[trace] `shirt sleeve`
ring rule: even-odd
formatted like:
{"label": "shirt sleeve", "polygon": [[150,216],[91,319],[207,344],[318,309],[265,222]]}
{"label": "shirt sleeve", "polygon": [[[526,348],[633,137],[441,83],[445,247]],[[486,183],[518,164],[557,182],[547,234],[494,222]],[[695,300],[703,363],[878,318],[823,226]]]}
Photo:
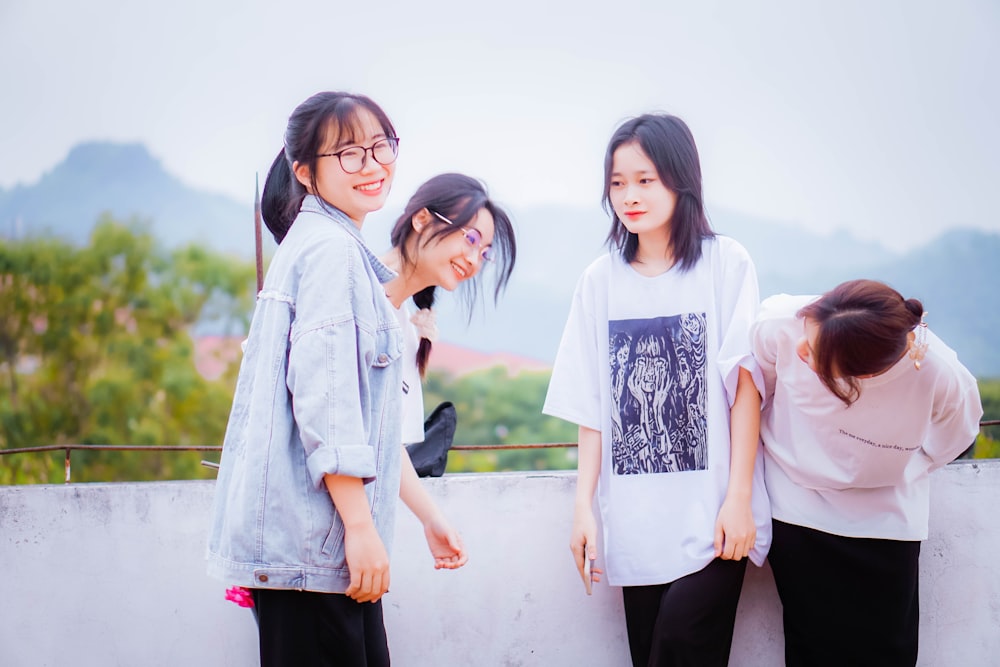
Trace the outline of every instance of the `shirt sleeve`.
{"label": "shirt sleeve", "polygon": [[762,408],[768,406],[773,397],[777,380],[777,362],[779,347],[793,345],[801,334],[789,334],[789,328],[794,326],[798,310],[817,298],[815,295],[797,296],[779,294],[768,297],[762,302],[750,331],[751,349],[762,377],[764,387]]}
{"label": "shirt sleeve", "polygon": [[735,241],[728,240],[725,251],[721,252],[715,272],[716,280],[717,309],[720,319],[720,346],[717,364],[724,383],[728,403],[731,407],[735,399],[740,367],[745,368],[750,372],[759,393],[764,396],[765,392],[763,376],[751,352],[750,329],[755,320],[759,304],[759,288],[755,268],[747,251]]}
{"label": "shirt sleeve", "polygon": [[597,359],[598,341],[598,332],[594,302],[595,296],[593,284],[586,272],[578,282],[562,337],[557,352],[545,401],[542,409],[543,413],[595,430],[601,430],[599,364]]}
{"label": "shirt sleeve", "polygon": [[776,297],[770,297],[763,301],[750,333],[752,351],[761,375],[764,388],[762,395],[762,408],[767,406],[773,398],[776,382],[777,340],[776,330],[779,323],[771,314]]}
{"label": "shirt sleeve", "polygon": [[[948,348],[943,355],[949,362],[950,373],[942,391],[936,396],[931,416],[931,423],[926,442],[923,448],[925,454],[930,460],[930,471],[936,470],[952,461],[973,444],[979,432],[983,409],[976,379],[958,360],[956,354]],[[931,340],[931,345],[935,345],[939,340]]]}
{"label": "shirt sleeve", "polygon": [[376,475],[375,452],[369,444],[362,402],[362,374],[369,365],[363,358],[359,338],[374,335],[357,326],[355,309],[359,303],[372,303],[371,296],[353,294],[354,290],[369,291],[360,253],[351,239],[334,237],[322,239],[302,255],[300,263],[295,319],[291,333],[286,384],[291,395],[294,417],[306,455],[306,464],[313,484],[320,488],[325,474],[345,475],[371,481]]}

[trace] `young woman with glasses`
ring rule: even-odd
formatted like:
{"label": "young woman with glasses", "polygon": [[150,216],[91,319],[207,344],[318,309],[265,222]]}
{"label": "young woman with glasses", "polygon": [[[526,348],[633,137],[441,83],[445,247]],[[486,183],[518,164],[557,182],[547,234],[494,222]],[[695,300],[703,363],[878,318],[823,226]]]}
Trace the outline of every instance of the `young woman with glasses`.
{"label": "young woman with glasses", "polygon": [[[403,337],[395,310],[384,292],[396,275],[366,245],[360,233],[366,215],[383,207],[394,176],[398,139],[388,116],[369,97],[329,91],[315,95],[297,107],[288,120],[283,147],[269,170],[262,197],[263,219],[279,244],[271,262],[254,312],[223,447],[208,544],[209,573],[228,583],[250,589],[258,616],[261,665],[389,665],[389,657],[380,601],[390,584],[389,553],[402,468],[401,423]],[[466,561],[460,541],[445,524],[427,532],[436,567],[455,568]]]}
{"label": "young woman with glasses", "polygon": [[[509,280],[516,258],[516,246],[513,228],[507,213],[490,199],[484,185],[476,179],[458,173],[447,173],[433,177],[418,188],[397,220],[391,233],[392,250],[382,259],[400,275],[387,286],[387,293],[394,304],[412,296],[415,305],[422,310],[429,310],[434,303],[437,286],[452,292],[461,286],[466,306],[473,307],[480,284],[469,280],[485,269],[492,270],[495,282],[493,296],[496,300]],[[423,376],[431,348],[432,338],[421,337],[419,349],[416,353],[416,365]],[[426,314],[417,314],[417,321],[423,320]],[[417,327],[432,333],[433,327]]]}
{"label": "young woman with glasses", "polygon": [[957,355],[926,327],[922,302],[904,297],[885,283],[853,279],[820,296],[773,296],[764,301],[752,333],[753,350],[764,375],[766,390],[761,427],[765,464],[765,480],[772,505],[774,534],[769,559],[783,607],[786,664],[790,666],[839,665],[913,666],[917,661],[919,619],[918,562],[921,541],[928,537],[929,473],[954,459],[975,441],[982,412],[976,379],[959,363]]}
{"label": "young woman with glasses", "polygon": [[[495,281],[494,300],[509,281],[516,257],[516,244],[512,225],[506,211],[490,199],[483,183],[462,174],[448,173],[436,176],[421,185],[407,203],[391,232],[391,249],[381,258],[398,275],[384,285],[386,294],[396,311],[403,335],[403,443],[409,444],[424,441],[424,410],[421,383],[437,331],[432,310],[437,286],[449,291],[462,288],[467,306],[473,307],[481,283],[476,279],[483,270],[490,270]],[[400,497],[422,522],[438,567],[463,565],[466,557],[458,534],[451,529],[421,484],[404,447]],[[418,310],[412,313],[406,303],[411,297]]]}
{"label": "young woman with glasses", "polygon": [[[605,157],[604,204],[611,216],[610,253],[591,264],[578,283],[553,370],[543,412],[579,424],[578,481],[570,547],[586,589],[605,572],[610,585],[622,586],[628,639],[633,665],[728,665],[735,618],[748,556],[757,566],[763,564],[770,538],[770,516],[758,452],[760,392],[753,378],[760,375],[751,354],[748,335],[759,301],[754,264],[741,244],[712,232],[704,210],[698,152],[688,126],[675,116],[648,114],[625,122],[612,136]],[[592,568],[599,541],[593,503],[596,489],[603,525],[604,569]]]}

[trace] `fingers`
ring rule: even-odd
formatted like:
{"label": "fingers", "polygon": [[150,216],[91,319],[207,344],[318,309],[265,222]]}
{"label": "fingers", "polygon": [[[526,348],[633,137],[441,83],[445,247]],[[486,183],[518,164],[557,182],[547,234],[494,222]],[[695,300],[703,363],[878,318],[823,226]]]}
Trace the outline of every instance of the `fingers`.
{"label": "fingers", "polygon": [[356,588],[353,580],[354,576],[352,573],[352,584],[344,593],[357,602],[376,602],[388,591],[389,587],[390,575],[388,570],[383,571],[376,570],[363,572],[360,576]]}
{"label": "fingers", "polygon": [[726,560],[740,560],[747,557],[755,544],[756,532],[754,531],[747,535],[737,539],[730,535],[725,535],[723,548],[719,548],[717,542],[716,551],[716,556]]}
{"label": "fingers", "polygon": [[345,591],[345,594],[352,599],[356,599],[361,589],[362,578],[360,572],[359,573],[352,569],[349,570],[351,579],[349,585]]}
{"label": "fingers", "polygon": [[723,547],[724,543],[724,531],[721,521],[717,521],[715,526],[714,537],[714,555],[716,558],[721,557],[725,558]]}
{"label": "fingers", "polygon": [[577,565],[577,569],[588,595],[591,594],[591,584],[600,581],[600,575],[604,572],[600,569],[593,567],[593,563],[597,556],[596,540],[592,540],[588,542],[573,540],[570,547]]}
{"label": "fingers", "polygon": [[[352,592],[348,592],[347,595],[357,602],[363,602],[368,601],[371,591],[371,576],[367,573],[363,573],[358,576],[358,581],[357,585]],[[347,591],[351,591],[350,587]]]}
{"label": "fingers", "polygon": [[463,566],[468,560],[468,555],[465,549],[461,536],[457,532],[453,532],[448,539],[448,545],[453,549],[454,553],[450,560],[450,567],[453,569]]}
{"label": "fingers", "polygon": [[457,531],[449,529],[436,534],[430,533],[428,539],[434,561],[434,569],[456,569],[465,565],[469,558],[460,535]]}
{"label": "fingers", "polygon": [[580,536],[576,536],[571,540],[570,549],[580,573],[583,576],[585,553],[585,542],[583,537],[581,534]]}
{"label": "fingers", "polygon": [[435,557],[435,569],[457,569],[465,565],[468,561],[468,554],[462,549],[457,553],[446,556],[439,556]]}
{"label": "fingers", "polygon": [[373,602],[378,600],[388,591],[390,580],[390,572],[386,561],[376,560],[374,564],[367,566],[349,567],[351,581],[344,594],[358,602]]}

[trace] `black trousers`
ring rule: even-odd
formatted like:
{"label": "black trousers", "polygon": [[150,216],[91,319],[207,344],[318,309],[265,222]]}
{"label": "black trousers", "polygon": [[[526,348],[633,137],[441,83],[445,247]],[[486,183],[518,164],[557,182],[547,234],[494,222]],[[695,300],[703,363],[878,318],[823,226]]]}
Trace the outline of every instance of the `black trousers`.
{"label": "black trousers", "polygon": [[728,665],[736,613],[745,572],[747,560],[733,561],[716,558],[701,570],[666,584],[623,587],[623,597],[630,651],[634,667],[724,667]]}
{"label": "black trousers", "polygon": [[358,603],[345,595],[288,590],[252,589],[258,621],[261,667],[388,667],[390,663],[387,641],[383,620],[381,601],[374,603]]}
{"label": "black trousers", "polygon": [[768,556],[783,609],[786,666],[791,667],[857,666],[912,667],[917,661],[919,616],[918,569],[920,542],[845,537],[773,520],[773,542]]}

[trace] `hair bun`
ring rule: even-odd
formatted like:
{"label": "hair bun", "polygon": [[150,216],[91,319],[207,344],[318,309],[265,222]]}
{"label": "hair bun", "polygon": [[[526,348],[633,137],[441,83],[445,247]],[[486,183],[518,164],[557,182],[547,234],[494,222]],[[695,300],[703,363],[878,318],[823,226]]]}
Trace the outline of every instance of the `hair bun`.
{"label": "hair bun", "polygon": [[925,311],[922,302],[916,299],[911,298],[904,301],[906,307],[909,312],[914,315],[917,322],[919,322]]}

